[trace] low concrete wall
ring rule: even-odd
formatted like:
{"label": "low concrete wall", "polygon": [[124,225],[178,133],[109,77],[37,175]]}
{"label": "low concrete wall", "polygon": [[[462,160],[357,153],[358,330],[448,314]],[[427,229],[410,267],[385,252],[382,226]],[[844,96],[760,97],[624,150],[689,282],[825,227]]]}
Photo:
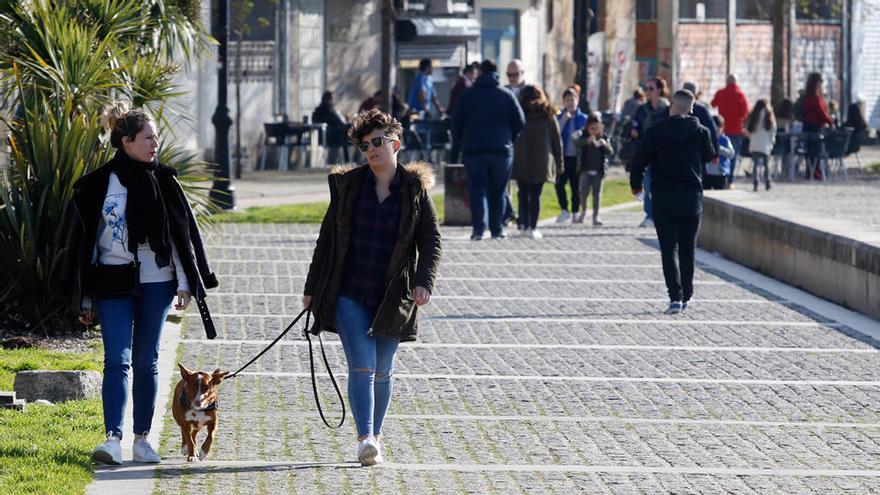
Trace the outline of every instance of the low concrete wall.
{"label": "low concrete wall", "polygon": [[817,218],[808,211],[801,210],[794,206],[742,191],[708,191],[705,196],[704,211],[698,245],[705,249],[717,252],[730,259],[811,293],[865,314],[880,319],[880,232],[869,232],[860,224],[846,220],[830,218]]}

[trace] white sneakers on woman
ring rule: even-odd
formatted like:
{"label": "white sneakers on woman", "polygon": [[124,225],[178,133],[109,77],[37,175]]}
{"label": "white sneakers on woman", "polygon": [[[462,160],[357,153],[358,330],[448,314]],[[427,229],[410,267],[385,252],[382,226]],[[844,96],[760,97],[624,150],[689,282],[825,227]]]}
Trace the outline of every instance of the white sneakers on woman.
{"label": "white sneakers on woman", "polygon": [[108,433],[106,441],[102,444],[95,448],[92,454],[92,459],[97,462],[114,465],[122,465],[122,451],[120,441],[121,440],[111,433]]}
{"label": "white sneakers on woman", "polygon": [[161,462],[161,458],[149,442],[147,434],[142,435],[144,436],[136,436],[133,445],[133,461],[141,463],[157,463]]}
{"label": "white sneakers on woman", "polygon": [[372,436],[370,436],[360,441],[357,451],[357,457],[362,466],[372,466],[382,462],[381,446],[380,445],[379,440]]}
{"label": "white sneakers on woman", "polygon": [[[122,452],[120,439],[111,433],[108,433],[106,441],[102,444],[95,448],[92,454],[92,459],[97,462],[112,465],[122,465]],[[133,445],[133,461],[140,463],[157,463],[161,462],[161,458],[149,442],[146,434],[142,436],[136,436]]]}

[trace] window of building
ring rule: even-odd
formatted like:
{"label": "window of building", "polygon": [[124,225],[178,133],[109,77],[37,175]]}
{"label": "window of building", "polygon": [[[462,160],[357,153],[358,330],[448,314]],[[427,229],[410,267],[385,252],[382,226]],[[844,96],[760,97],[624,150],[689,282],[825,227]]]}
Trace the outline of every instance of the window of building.
{"label": "window of building", "polygon": [[807,1],[800,1],[796,2],[796,17],[798,21],[840,21],[841,17],[843,0],[811,0]]}
{"label": "window of building", "polygon": [[656,0],[636,0],[636,17],[637,21],[652,21],[656,19]]}
{"label": "window of building", "polygon": [[770,21],[772,18],[773,4],[773,0],[737,0],[736,11],[737,9],[737,19],[741,20],[764,21]]}
{"label": "window of building", "polygon": [[491,58],[497,61],[499,67],[502,71],[511,59],[519,57],[519,12],[514,9],[481,9],[481,52],[484,59]]}
{"label": "window of building", "polygon": [[686,21],[693,21],[697,20],[714,21],[726,20],[728,16],[728,0],[679,0],[679,19]]}

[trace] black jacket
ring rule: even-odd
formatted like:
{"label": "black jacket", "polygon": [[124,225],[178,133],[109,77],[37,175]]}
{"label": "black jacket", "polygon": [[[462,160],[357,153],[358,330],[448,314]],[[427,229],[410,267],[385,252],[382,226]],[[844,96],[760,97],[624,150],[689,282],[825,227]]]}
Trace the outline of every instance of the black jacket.
{"label": "black jacket", "polygon": [[718,135],[717,128],[708,107],[703,102],[695,102],[693,108],[691,115],[697,118],[701,124],[709,130],[712,143],[717,146],[718,140]]}
{"label": "black jacket", "polygon": [[[79,313],[83,303],[82,275],[91,261],[97,239],[103,205],[107,192],[111,170],[106,164],[96,170],[80,178],[75,184],[70,210],[71,218],[67,244],[69,251],[65,261],[63,280],[63,287],[70,296],[72,311]],[[205,303],[206,290],[218,286],[217,278],[209,268],[199,229],[182,189],[176,178],[177,172],[174,168],[160,164],[156,173],[168,213],[171,236],[177,251],[194,299],[201,314],[208,338],[215,338],[213,323]]]}
{"label": "black jacket", "polygon": [[682,217],[699,216],[702,212],[702,176],[703,164],[712,161],[717,155],[715,144],[711,142],[709,130],[700,124],[695,116],[677,116],[668,118],[649,129],[645,138],[640,144],[633,163],[630,178],[630,183],[633,190],[641,189],[645,168],[651,164],[651,190],[654,214]]}
{"label": "black jacket", "polygon": [[500,86],[498,73],[493,72],[480,75],[472,86],[464,91],[458,99],[452,118],[452,128],[455,138],[461,143],[463,153],[509,155],[513,153],[514,141],[525,125],[525,116],[518,101],[511,91]]}
{"label": "black jacket", "polygon": [[[404,166],[398,165],[398,173],[401,178],[401,218],[398,238],[390,259],[386,277],[386,291],[372,325],[374,335],[408,341],[416,340],[418,312],[413,300],[413,289],[419,285],[432,293],[441,255],[441,238],[435,209],[428,192],[435,182],[431,164],[417,162]],[[340,293],[347,252],[351,244],[353,210],[356,196],[367,170],[366,166],[335,166],[328,178],[331,196],[331,201],[322,223],[303,293],[312,296],[312,309],[316,320],[310,332],[317,334],[325,330],[336,333],[335,306],[337,297]]]}

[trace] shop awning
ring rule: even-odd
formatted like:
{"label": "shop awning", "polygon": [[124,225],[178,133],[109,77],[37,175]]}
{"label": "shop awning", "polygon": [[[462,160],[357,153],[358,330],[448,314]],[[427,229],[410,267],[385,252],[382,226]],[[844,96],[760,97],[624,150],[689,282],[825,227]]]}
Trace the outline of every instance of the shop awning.
{"label": "shop awning", "polygon": [[395,27],[395,40],[402,43],[411,42],[434,42],[457,43],[477,40],[480,35],[480,22],[473,18],[455,17],[416,17],[407,19],[397,19]]}

